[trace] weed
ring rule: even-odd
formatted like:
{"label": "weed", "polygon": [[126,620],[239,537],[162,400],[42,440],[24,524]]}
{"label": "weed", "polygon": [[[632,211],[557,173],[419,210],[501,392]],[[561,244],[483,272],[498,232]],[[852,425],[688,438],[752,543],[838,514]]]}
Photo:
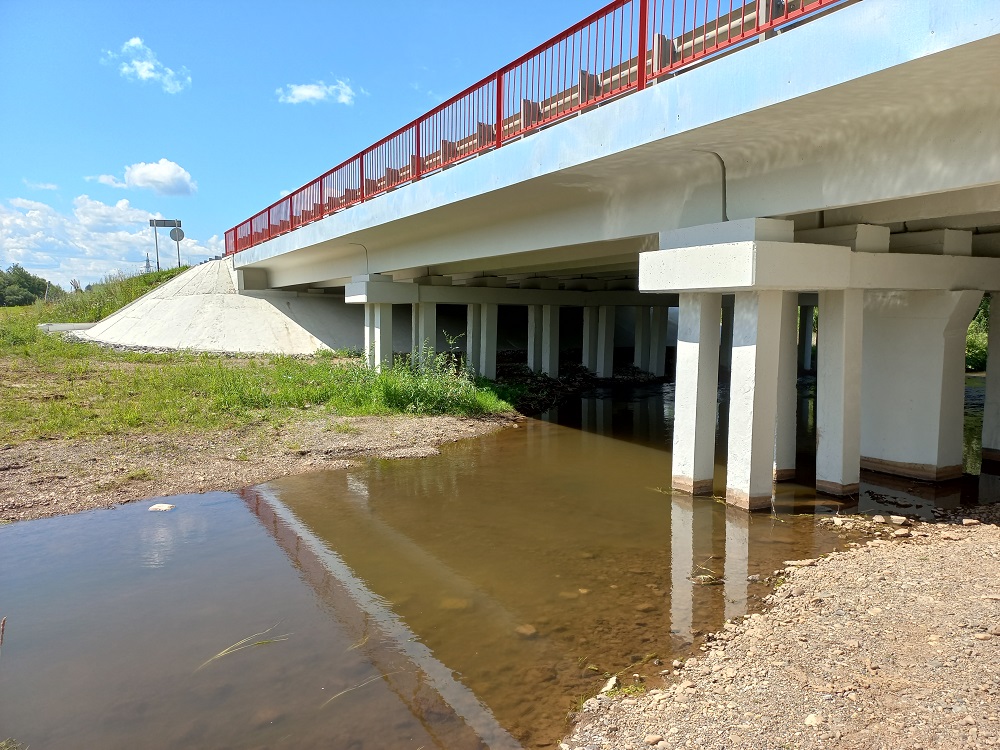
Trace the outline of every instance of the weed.
{"label": "weed", "polygon": [[140,468],[129,471],[124,478],[127,481],[151,481],[155,479],[155,474],[147,468]]}
{"label": "weed", "polygon": [[638,684],[626,684],[612,689],[607,692],[606,695],[611,698],[620,698],[637,696],[645,693],[646,689],[644,685]]}
{"label": "weed", "polygon": [[194,671],[198,671],[209,664],[223,657],[244,649],[271,644],[282,641],[287,641],[291,633],[269,638],[260,638],[272,632],[277,624],[263,631],[259,632],[238,641],[204,662]]}

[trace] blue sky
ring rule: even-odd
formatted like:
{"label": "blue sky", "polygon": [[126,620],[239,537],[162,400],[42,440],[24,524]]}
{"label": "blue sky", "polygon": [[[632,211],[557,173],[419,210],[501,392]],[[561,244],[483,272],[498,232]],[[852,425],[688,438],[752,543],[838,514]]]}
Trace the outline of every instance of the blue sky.
{"label": "blue sky", "polygon": [[[0,0],[0,269],[16,263],[67,288],[71,277],[88,284],[113,271],[137,271],[154,251],[149,217],[181,219],[187,237],[181,245],[185,263],[222,253],[222,235],[227,229],[357,152],[602,6],[601,0],[507,0],[502,6],[453,0],[410,2],[274,2],[201,0],[194,2]],[[177,264],[174,246],[161,229],[161,263]]]}

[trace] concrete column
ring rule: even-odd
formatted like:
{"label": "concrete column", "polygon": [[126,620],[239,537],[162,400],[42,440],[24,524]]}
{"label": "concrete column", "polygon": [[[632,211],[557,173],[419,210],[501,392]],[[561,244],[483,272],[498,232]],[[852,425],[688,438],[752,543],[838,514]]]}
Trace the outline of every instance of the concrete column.
{"label": "concrete column", "polygon": [[423,363],[426,354],[431,353],[436,349],[437,335],[436,310],[436,303],[421,302],[412,304],[412,328],[411,355],[413,363]]}
{"label": "concrete column", "polygon": [[481,329],[481,319],[482,313],[479,304],[471,303],[467,305],[466,347],[467,347],[466,367],[478,374],[480,365]]}
{"label": "concrete column", "polygon": [[603,305],[599,307],[597,333],[597,364],[596,373],[599,378],[611,378],[613,374],[613,361],[615,340],[616,306]]}
{"label": "concrete column", "polygon": [[481,310],[480,363],[479,374],[491,380],[495,380],[496,376],[497,337],[498,304],[494,303],[481,303]]}
{"label": "concrete column", "polygon": [[733,295],[724,295],[722,298],[722,310],[720,352],[720,369],[726,372],[730,372],[732,365],[733,332],[734,322],[734,311],[735,301]]}
{"label": "concrete column", "polygon": [[535,373],[541,372],[542,368],[543,338],[543,317],[541,305],[527,305],[528,317],[528,368]]}
{"label": "concrete column", "polygon": [[365,304],[365,334],[366,360],[369,367],[377,370],[392,366],[393,358],[392,346],[393,338],[392,313],[392,304],[380,303],[378,304]]}
{"label": "concrete column", "polygon": [[[991,317],[987,345],[987,366],[985,382],[985,396],[982,431],[982,461],[987,462],[1000,463],[1000,303],[993,310],[991,301],[991,313],[997,317]],[[1000,300],[1000,294],[994,293],[993,298]]]}
{"label": "concrete column", "polygon": [[[817,375],[817,417],[816,486],[818,491],[836,495],[857,494],[860,471],[860,424],[864,294],[863,290],[846,290],[819,292],[819,316],[821,324],[818,358],[820,365]],[[895,439],[906,442],[905,433],[900,432]],[[885,362],[895,372],[899,372],[893,363]]]}
{"label": "concrete column", "polygon": [[716,430],[721,298],[719,294],[693,294],[681,293],[680,300],[677,353],[672,460],[672,488],[694,494],[712,494]]}
{"label": "concrete column", "polygon": [[797,408],[797,375],[798,371],[796,351],[797,345],[798,307],[796,292],[783,292],[779,337],[777,414],[774,464],[774,477],[777,482],[795,479],[797,430],[796,412]]}
{"label": "concrete column", "polygon": [[650,372],[650,345],[651,341],[650,334],[650,322],[651,308],[647,306],[635,306],[634,346],[634,358],[633,363],[636,368],[645,372]]}
{"label": "concrete column", "polygon": [[583,310],[583,321],[582,364],[589,372],[596,372],[597,368],[598,318],[598,308],[594,306],[585,306]]}
{"label": "concrete column", "polygon": [[665,352],[667,341],[669,308],[658,306],[652,308],[650,318],[650,372],[656,377],[663,377],[665,373]]}
{"label": "concrete column", "polygon": [[812,353],[812,346],[814,330],[814,307],[803,305],[799,310],[799,338],[798,342],[799,358],[799,369],[803,372],[810,372],[813,370]]}
{"label": "concrete column", "polygon": [[[914,291],[910,292],[867,292],[864,299],[864,381],[862,389],[861,467],[923,480],[937,481],[959,477],[963,470],[964,360],[967,329],[982,297],[981,292]],[[825,337],[825,324],[821,310],[820,342]],[[821,368],[825,358],[819,357]]]}
{"label": "concrete column", "polygon": [[559,324],[560,308],[556,305],[542,305],[541,310],[542,326],[541,371],[546,375],[552,378],[557,378],[559,373],[559,361],[560,331]]}
{"label": "concrete column", "polygon": [[738,292],[735,299],[733,356],[731,374],[727,474],[727,503],[748,510],[770,508],[773,494],[773,468],[777,406],[777,394],[779,339],[783,293],[778,291]]}

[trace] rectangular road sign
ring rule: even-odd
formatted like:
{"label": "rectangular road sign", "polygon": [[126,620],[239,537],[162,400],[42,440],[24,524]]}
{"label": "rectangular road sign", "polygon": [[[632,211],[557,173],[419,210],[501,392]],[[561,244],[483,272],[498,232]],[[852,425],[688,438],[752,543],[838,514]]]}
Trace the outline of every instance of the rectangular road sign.
{"label": "rectangular road sign", "polygon": [[173,220],[159,219],[151,219],[149,223],[151,227],[161,228],[166,227],[181,227],[182,225],[180,220],[172,219]]}

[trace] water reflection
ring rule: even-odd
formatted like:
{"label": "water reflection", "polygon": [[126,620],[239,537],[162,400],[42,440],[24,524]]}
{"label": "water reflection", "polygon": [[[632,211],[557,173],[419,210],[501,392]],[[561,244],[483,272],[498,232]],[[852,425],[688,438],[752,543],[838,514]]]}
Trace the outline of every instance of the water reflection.
{"label": "water reflection", "polygon": [[[354,470],[287,478],[237,497],[224,494],[178,498],[171,514],[148,513],[143,506],[0,527],[0,589],[8,622],[0,681],[0,728],[34,747],[281,747],[505,749],[551,744],[566,732],[565,714],[615,672],[651,679],[726,619],[742,615],[771,589],[754,578],[768,575],[786,560],[818,556],[848,542],[836,529],[813,523],[813,514],[845,510],[932,515],[933,509],[1000,500],[1000,477],[985,473],[938,486],[865,473],[855,506],[819,497],[809,488],[809,436],[800,442],[799,481],[779,485],[774,514],[749,515],[711,500],[669,492],[672,390],[657,385],[630,391],[603,391],[567,403],[518,429],[447,446],[437,458],[368,463]],[[280,644],[243,651],[198,671],[197,665],[238,639],[276,624],[294,635]],[[808,393],[800,410],[800,438],[815,423]]]}
{"label": "water reflection", "polygon": [[[787,559],[816,556],[844,542],[830,531],[816,530],[809,516],[749,516],[712,500],[672,494],[662,486],[670,474],[667,410],[660,385],[650,393],[623,399],[610,395],[567,403],[518,429],[446,447],[441,456],[411,461],[375,461],[349,472],[291,477],[267,485],[265,504],[294,525],[298,566],[304,544],[337,556],[352,578],[413,634],[412,638],[489,708],[506,731],[523,743],[554,740],[565,731],[565,716],[579,697],[595,693],[608,675],[622,671],[651,679],[672,659],[686,654],[702,633],[719,628],[724,618],[738,616],[768,589],[747,577],[767,575]],[[411,673],[428,672],[417,660]]]}

